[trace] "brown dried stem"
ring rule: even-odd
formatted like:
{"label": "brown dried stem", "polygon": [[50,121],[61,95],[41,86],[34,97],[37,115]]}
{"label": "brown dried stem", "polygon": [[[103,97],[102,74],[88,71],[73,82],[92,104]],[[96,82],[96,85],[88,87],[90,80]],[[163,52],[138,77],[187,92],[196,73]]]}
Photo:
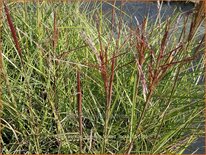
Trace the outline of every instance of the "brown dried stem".
{"label": "brown dried stem", "polygon": [[13,23],[12,18],[10,14],[9,9],[5,3],[6,2],[3,2],[4,6],[4,9],[7,17],[7,21],[12,35],[15,45],[16,48],[19,56],[20,58],[21,63],[23,64],[22,51],[20,47],[19,41],[17,35],[16,30]]}
{"label": "brown dried stem", "polygon": [[82,117],[82,94],[81,90],[82,92],[81,87],[80,73],[81,72],[77,71],[77,101],[78,109],[79,125],[79,137],[80,135],[79,140],[80,153],[82,153],[82,151],[83,141],[82,143],[83,137],[82,138],[83,134]]}

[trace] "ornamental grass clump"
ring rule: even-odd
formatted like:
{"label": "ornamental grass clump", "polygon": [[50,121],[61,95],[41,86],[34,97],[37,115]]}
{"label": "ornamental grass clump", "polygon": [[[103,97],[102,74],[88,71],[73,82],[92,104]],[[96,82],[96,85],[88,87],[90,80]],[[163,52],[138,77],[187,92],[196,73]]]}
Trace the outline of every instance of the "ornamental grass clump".
{"label": "ornamental grass clump", "polygon": [[[31,153],[117,153],[134,153],[138,154],[175,153],[181,154],[196,139],[204,135],[204,130],[202,126],[204,122],[204,87],[202,83],[204,76],[203,72],[204,46],[204,28],[202,24],[204,20],[204,16],[201,1],[192,12],[180,13],[175,13],[163,21],[159,13],[155,21],[151,22],[147,15],[141,22],[137,17],[130,17],[124,10],[126,3],[122,2],[119,6],[114,2],[94,2],[48,3],[44,2],[18,3],[4,3],[4,4],[2,35],[3,43],[3,74],[2,97],[3,107],[1,111],[2,133],[2,153],[10,154]],[[103,8],[104,3],[111,6],[110,12],[104,12]]]}

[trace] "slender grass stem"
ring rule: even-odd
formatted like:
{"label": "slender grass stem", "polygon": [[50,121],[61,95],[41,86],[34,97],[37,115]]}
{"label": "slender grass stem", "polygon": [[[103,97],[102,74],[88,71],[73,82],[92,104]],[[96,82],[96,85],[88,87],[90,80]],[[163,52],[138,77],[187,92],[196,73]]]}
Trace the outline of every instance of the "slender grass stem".
{"label": "slender grass stem", "polygon": [[20,58],[22,64],[23,64],[22,51],[20,47],[19,41],[18,40],[16,30],[12,21],[12,19],[8,8],[4,1],[3,0],[4,6],[4,7],[6,14],[9,27],[14,41],[16,48],[18,52],[18,54]]}
{"label": "slender grass stem", "polygon": [[137,100],[138,90],[140,79],[140,77],[138,73],[136,75],[133,91],[133,99],[132,104],[133,102],[132,107],[131,122],[130,131],[130,135],[129,142],[132,142],[133,137],[135,128],[135,124],[134,126],[136,119],[135,120],[136,112],[136,108]]}
{"label": "slender grass stem", "polygon": [[153,93],[153,89],[152,88],[149,92],[145,103],[141,114],[137,125],[136,127],[136,131],[134,136],[132,140],[129,144],[129,146],[126,151],[127,155],[128,153],[129,155],[132,150],[134,143],[134,142],[136,139],[138,135],[140,130],[139,129],[140,126],[144,117],[145,113],[151,98]]}
{"label": "slender grass stem", "polygon": [[172,97],[173,96],[175,92],[175,88],[177,84],[180,71],[180,70],[182,66],[181,66],[177,68],[177,72],[174,80],[174,84],[173,84],[171,92],[168,100],[166,105],[167,105],[165,109],[161,115],[160,118],[161,118],[160,122],[161,122],[156,135],[155,137],[154,146],[155,144],[158,139],[158,137],[160,133],[163,123],[166,113],[166,112],[170,106],[171,105],[171,101]]}
{"label": "slender grass stem", "polygon": [[82,117],[82,94],[81,90],[82,92],[81,87],[80,73],[81,72],[77,71],[77,101],[78,109],[79,125],[79,137],[80,135],[79,140],[79,148],[80,148],[79,152],[82,153],[83,145],[83,141],[82,143],[83,138],[82,135],[83,137],[83,132]]}

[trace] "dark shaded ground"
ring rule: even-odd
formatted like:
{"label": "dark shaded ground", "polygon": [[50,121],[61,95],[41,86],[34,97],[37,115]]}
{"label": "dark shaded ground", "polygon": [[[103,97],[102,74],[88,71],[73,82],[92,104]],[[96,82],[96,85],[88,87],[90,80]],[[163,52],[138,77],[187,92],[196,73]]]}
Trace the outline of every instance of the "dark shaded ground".
{"label": "dark shaded ground", "polygon": [[[144,17],[148,15],[151,20],[154,21],[156,18],[158,14],[158,10],[157,3],[155,2],[126,2],[123,7],[124,10],[128,15],[133,17],[133,19],[137,18],[139,20],[140,24],[144,18]],[[176,11],[179,12],[183,12],[190,11],[194,8],[194,4],[193,3],[175,2],[169,2],[171,3],[166,2],[162,5],[161,12],[161,16],[163,20],[164,20],[170,16]],[[106,2],[103,6],[103,10],[106,12],[111,10],[111,5],[107,3]],[[120,6],[120,2],[118,2],[117,1],[116,6]],[[134,19],[133,21],[136,23]]]}
{"label": "dark shaded ground", "polygon": [[206,138],[202,137],[200,138],[196,141],[189,147],[184,151],[184,154],[190,154],[194,152],[194,154],[205,154],[205,139]]}

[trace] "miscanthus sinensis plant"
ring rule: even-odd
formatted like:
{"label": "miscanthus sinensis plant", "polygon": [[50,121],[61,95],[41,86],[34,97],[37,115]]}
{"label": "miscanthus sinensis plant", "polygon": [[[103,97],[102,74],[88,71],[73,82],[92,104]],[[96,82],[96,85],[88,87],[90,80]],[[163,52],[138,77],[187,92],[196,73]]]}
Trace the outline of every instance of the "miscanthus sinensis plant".
{"label": "miscanthus sinensis plant", "polygon": [[1,111],[2,147],[2,153],[103,153],[181,153],[195,140],[204,134],[204,130],[202,126],[204,122],[204,99],[203,72],[204,30],[201,26],[204,19],[202,3],[191,12],[175,14],[165,20],[161,20],[160,13],[155,21],[151,22],[147,16],[142,22],[134,21],[135,26],[124,19],[134,19],[123,11],[123,3],[118,7],[111,3],[112,9],[108,12],[103,12],[101,3],[82,3],[78,2],[64,3],[48,3],[44,2],[30,3],[4,3],[3,8],[2,31],[3,49],[1,54],[3,58],[2,79],[2,107]]}

